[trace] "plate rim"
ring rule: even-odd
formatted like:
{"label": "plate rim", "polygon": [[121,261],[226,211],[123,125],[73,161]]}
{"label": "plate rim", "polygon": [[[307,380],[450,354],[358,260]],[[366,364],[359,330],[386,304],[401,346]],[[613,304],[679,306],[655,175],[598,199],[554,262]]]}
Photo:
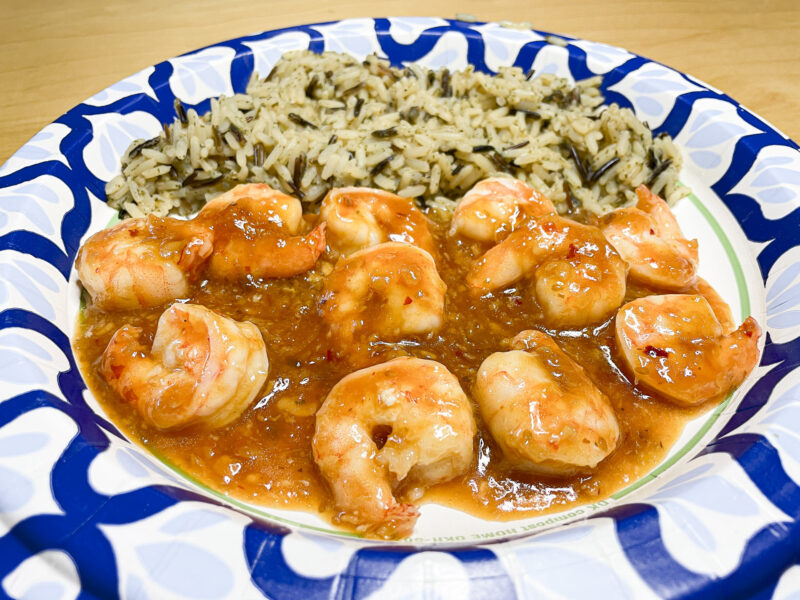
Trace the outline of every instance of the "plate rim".
{"label": "plate rim", "polygon": [[[183,57],[192,55],[207,49],[219,47],[225,44],[231,44],[235,43],[242,44],[243,40],[260,39],[270,39],[262,37],[266,34],[272,34],[271,38],[283,33],[307,29],[311,29],[325,25],[330,25],[354,20],[350,19],[344,20],[328,21],[320,23],[306,24],[288,27],[275,30],[269,30],[221,41],[183,54],[173,58]],[[739,104],[733,99],[721,92],[699,80],[689,75],[684,74],[658,62],[633,53],[628,53],[633,57],[641,58],[646,63],[651,63],[660,65],[670,70],[699,84],[709,91],[719,95],[724,100],[732,104],[736,107],[741,107]],[[742,107],[756,120],[760,121],[763,125],[783,138],[788,143],[787,145],[795,150],[798,150],[797,144],[782,132],[760,117],[748,109]],[[75,107],[64,113],[57,119],[52,122],[57,124],[65,117],[69,116],[74,113],[89,100],[110,88],[109,86],[89,98]],[[455,23],[463,24],[463,29],[472,31],[473,27],[489,24],[484,22],[469,23],[456,20],[445,20],[451,26]],[[120,80],[125,81],[136,75],[145,71],[151,68],[156,69],[158,66],[168,64],[171,58],[146,68]],[[555,35],[569,42],[580,41],[584,41],[579,38],[575,38],[559,34],[549,34],[536,30],[532,30],[539,34],[545,35]],[[4,185],[8,175],[4,173],[0,169],[0,191],[10,185]],[[65,149],[61,149],[65,156],[76,149],[76,145]],[[20,150],[29,145],[39,134],[37,132]],[[3,167],[4,168],[19,153],[19,149],[9,159]],[[402,19],[408,17],[382,17],[379,19]],[[168,79],[161,81],[161,86],[169,86],[169,82]],[[720,201],[728,207],[728,204],[724,198],[720,197]],[[423,30],[422,35],[433,35],[429,33],[424,33],[429,30]],[[797,535],[797,527],[795,522],[795,539]],[[374,24],[377,19],[366,19],[372,20]],[[537,536],[535,535],[527,539],[532,539]],[[607,44],[602,45],[615,48]],[[766,275],[762,273],[762,275],[766,280]],[[437,39],[442,35],[436,35]],[[15,186],[17,182],[10,184]],[[91,188],[87,190],[91,194]],[[416,44],[415,40],[411,45]],[[18,173],[18,170],[11,173]],[[734,219],[738,220],[734,214]],[[370,545],[374,542],[369,541]],[[503,543],[501,540],[497,543]]]}

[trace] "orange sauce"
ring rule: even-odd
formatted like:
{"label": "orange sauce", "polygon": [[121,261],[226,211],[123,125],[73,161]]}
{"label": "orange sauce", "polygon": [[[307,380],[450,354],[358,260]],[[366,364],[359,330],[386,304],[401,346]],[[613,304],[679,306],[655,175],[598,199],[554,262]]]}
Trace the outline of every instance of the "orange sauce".
{"label": "orange sauce", "polygon": [[[267,384],[249,408],[233,424],[210,432],[197,427],[161,432],[143,421],[136,410],[110,389],[98,371],[99,358],[113,333],[124,324],[140,325],[151,338],[163,308],[135,312],[104,312],[88,305],[81,314],[74,344],[86,383],[112,420],[129,436],[207,486],[233,498],[268,507],[316,512],[335,523],[330,491],[314,465],[311,450],[316,411],[334,384],[354,369],[345,356],[339,356],[330,342],[318,308],[325,273],[331,269],[335,257],[325,254],[311,272],[292,278],[251,283],[199,281],[189,299],[237,320],[250,320],[261,329],[269,354],[270,370]],[[475,411],[479,431],[472,468],[462,476],[428,490],[419,503],[434,501],[486,519],[505,520],[525,518],[601,500],[641,478],[659,464],[688,421],[709,408],[716,400],[691,409],[677,407],[631,384],[619,366],[612,319],[580,330],[555,330],[547,327],[527,282],[478,298],[469,293],[464,279],[468,267],[485,248],[446,237],[446,227],[433,212],[437,268],[447,287],[445,326],[436,334],[389,343],[373,340],[367,344],[368,363],[375,364],[403,354],[437,360],[454,373],[469,397],[479,364],[491,353],[508,349],[509,340],[523,329],[540,328],[551,334],[566,353],[576,360],[613,404],[622,432],[618,449],[591,473],[558,479],[520,473],[511,470]],[[630,284],[625,301],[659,292]]]}

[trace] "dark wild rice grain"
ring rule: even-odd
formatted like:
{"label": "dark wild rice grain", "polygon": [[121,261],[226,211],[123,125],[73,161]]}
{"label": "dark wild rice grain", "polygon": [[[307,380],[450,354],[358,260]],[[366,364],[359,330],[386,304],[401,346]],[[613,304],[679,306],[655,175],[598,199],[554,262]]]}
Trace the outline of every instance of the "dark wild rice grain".
{"label": "dark wild rice grain", "polygon": [[289,113],[288,118],[292,121],[301,126],[316,130],[318,127],[312,123],[308,121],[299,115],[295,113]]}

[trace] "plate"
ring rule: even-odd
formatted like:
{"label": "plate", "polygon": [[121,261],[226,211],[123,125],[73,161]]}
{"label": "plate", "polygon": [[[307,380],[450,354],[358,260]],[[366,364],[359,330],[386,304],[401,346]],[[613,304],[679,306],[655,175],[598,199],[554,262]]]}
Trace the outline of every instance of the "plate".
{"label": "plate", "polygon": [[[800,152],[794,142],[724,94],[688,75],[613,46],[490,23],[469,23],[433,18],[349,19],[266,32],[224,42],[154,65],[96,94],[40,131],[0,168],[0,587],[11,597],[159,598],[402,597],[577,597],[593,595],[634,598],[751,595],[785,597],[800,590],[800,525],[800,215]],[[701,238],[701,273],[719,289],[739,318],[752,313],[767,330],[763,357],[753,376],[723,405],[693,422],[659,469],[607,500],[554,515],[498,525],[426,504],[414,538],[397,544],[366,541],[335,532],[313,516],[247,507],[197,485],[125,439],[107,419],[82,382],[69,344],[79,299],[72,262],[83,237],[103,227],[113,212],[104,203],[104,184],[119,171],[119,158],[133,139],[153,137],[174,115],[174,97],[202,113],[213,96],[243,91],[251,72],[267,73],[284,51],[301,48],[346,52],[360,58],[375,51],[396,63],[417,61],[429,66],[489,70],[510,64],[578,79],[600,74],[606,100],[630,107],[657,133],[667,131],[681,147],[686,162],[680,179],[695,192],[675,209],[687,235]]]}

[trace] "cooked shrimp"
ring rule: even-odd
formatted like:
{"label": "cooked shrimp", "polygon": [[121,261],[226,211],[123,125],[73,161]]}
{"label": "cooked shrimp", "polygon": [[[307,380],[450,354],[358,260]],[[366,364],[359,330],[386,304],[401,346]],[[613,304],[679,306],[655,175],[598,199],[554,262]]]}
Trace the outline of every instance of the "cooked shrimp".
{"label": "cooked shrimp", "polygon": [[725,395],[740,385],[756,365],[759,357],[758,340],[762,330],[751,316],[733,332],[724,328],[708,301],[701,295],[675,294],[640,298],[624,305],[616,316],[616,339],[624,364],[636,383],[641,383],[680,405],[691,406]]}
{"label": "cooked shrimp", "polygon": [[632,280],[654,287],[670,291],[682,291],[694,284],[697,278],[698,254],[697,241],[685,239],[675,218],[665,201],[652,192],[643,184],[636,189],[638,201],[636,206],[616,210],[604,217],[601,226],[604,235],[630,266],[629,274]]}
{"label": "cooked shrimp", "polygon": [[493,437],[503,450],[506,460],[516,468],[551,475],[568,475],[593,468],[616,448],[620,435],[619,427],[612,407],[608,399],[593,383],[580,366],[564,353],[549,335],[530,329],[519,333],[512,341],[510,351],[494,353],[484,360],[477,374],[475,392],[480,411]]}
{"label": "cooked shrimp", "polygon": [[525,277],[533,277],[535,294],[549,325],[556,326],[580,326],[599,321],[609,316],[624,300],[627,265],[598,229],[555,215],[528,219],[520,229],[484,254],[472,268],[467,278],[468,284],[479,292],[490,291],[508,286]]}
{"label": "cooked shrimp", "polygon": [[423,334],[438,330],[443,320],[446,286],[439,276],[433,258],[425,250],[405,243],[387,242],[361,250],[347,257],[341,257],[325,281],[321,305],[322,316],[327,321],[332,336],[340,347],[347,347],[357,335],[375,336],[384,341],[397,340],[406,335]]}
{"label": "cooked shrimp", "polygon": [[92,235],[79,250],[76,260],[77,275],[96,306],[105,310],[128,310],[153,307],[188,295],[191,282],[195,279],[212,251],[213,232],[198,224],[171,218],[161,218],[151,215],[145,218],[127,219],[110,228]]}
{"label": "cooked shrimp", "polygon": [[300,235],[301,225],[305,223],[302,217],[302,206],[299,200],[275,190],[264,184],[240,185],[210,201],[198,214],[194,221],[206,224],[215,234],[214,249],[209,266],[209,275],[220,279],[266,278],[283,278],[301,274],[311,269],[326,248],[325,223],[320,224],[306,235]]}
{"label": "cooked shrimp", "polygon": [[456,377],[444,366],[434,361],[408,357],[403,357],[351,373],[334,386],[317,413],[313,447],[314,459],[333,492],[336,508],[341,519],[356,524],[360,530],[386,537],[403,537],[411,533],[418,514],[413,504],[402,502],[397,497],[399,491],[404,498],[414,500],[428,487],[454,478],[465,472],[472,461],[476,427],[471,406]]}
{"label": "cooked shrimp", "polygon": [[481,242],[496,242],[517,229],[525,218],[540,216],[555,212],[555,208],[550,200],[518,179],[496,177],[480,181],[460,200],[453,214],[450,230],[450,235],[458,234]]}
{"label": "cooked shrimp", "polygon": [[434,250],[434,243],[429,228],[427,219],[410,198],[406,198],[378,189],[354,187],[334,188],[327,194],[320,207],[320,216],[328,226],[329,243],[336,251],[346,255],[361,249],[389,241],[409,243],[420,247],[432,254]]}
{"label": "cooked shrimp", "polygon": [[234,321],[199,305],[175,303],[160,316],[151,349],[142,342],[142,328],[130,326],[121,327],[111,339],[102,357],[101,372],[109,384],[126,401],[133,403],[146,421],[160,429],[169,429],[200,423],[211,429],[224,426],[236,419],[257,395],[267,378],[268,360],[264,342],[258,328],[251,323]]}
{"label": "cooked shrimp", "polygon": [[722,328],[723,333],[730,333],[736,329],[736,325],[730,307],[707,281],[702,278],[698,277],[693,287],[696,293],[704,297],[708,303],[715,316]]}

